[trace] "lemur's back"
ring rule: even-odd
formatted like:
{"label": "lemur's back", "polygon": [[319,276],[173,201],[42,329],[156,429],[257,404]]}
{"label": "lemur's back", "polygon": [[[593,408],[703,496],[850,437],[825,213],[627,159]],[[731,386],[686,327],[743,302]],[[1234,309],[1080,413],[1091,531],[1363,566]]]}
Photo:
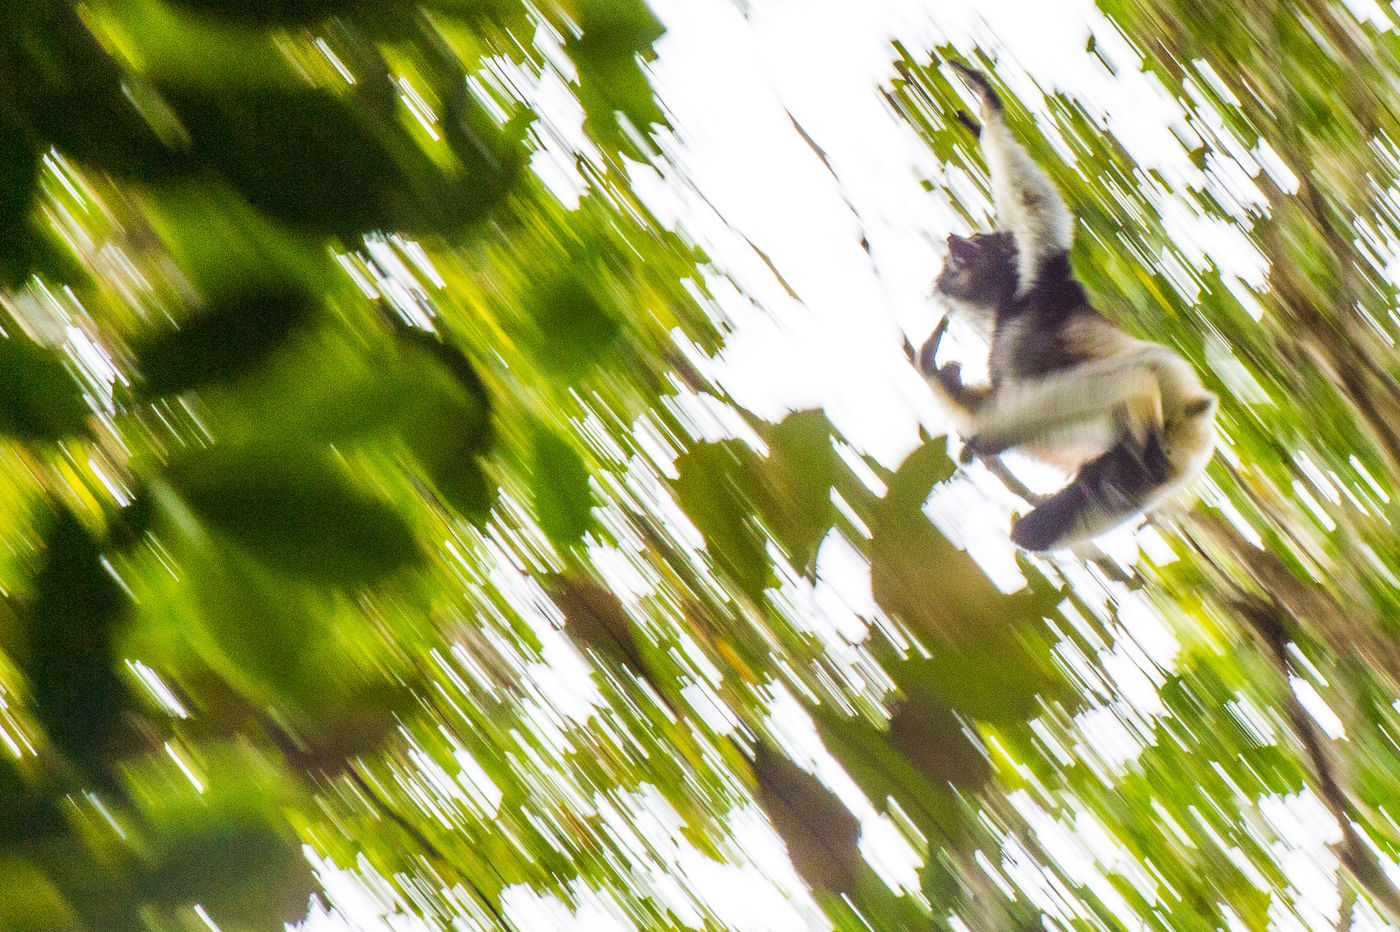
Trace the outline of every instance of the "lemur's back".
{"label": "lemur's back", "polygon": [[1072,274],[1067,253],[1056,253],[1046,260],[1034,285],[1026,293],[1003,302],[996,313],[990,356],[990,374],[994,384],[1007,378],[1036,378],[1067,369],[1085,361],[1121,350],[1133,338],[1089,304],[1086,292]]}

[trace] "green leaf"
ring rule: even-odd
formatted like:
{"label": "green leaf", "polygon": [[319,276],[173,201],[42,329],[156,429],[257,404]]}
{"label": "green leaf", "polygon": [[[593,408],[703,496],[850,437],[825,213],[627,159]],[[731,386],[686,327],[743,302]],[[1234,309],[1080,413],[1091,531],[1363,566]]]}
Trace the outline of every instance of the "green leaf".
{"label": "green leaf", "polygon": [[480,129],[493,135],[480,144],[516,155],[505,161],[478,161],[452,176],[440,168],[396,122],[377,119],[352,99],[317,89],[245,86],[241,92],[198,92],[189,88],[168,86],[163,91],[190,134],[195,159],[218,172],[251,206],[293,229],[311,234],[336,235],[350,243],[366,232],[401,229],[416,234],[456,232],[480,220],[504,198],[524,161],[519,141],[523,125]]}
{"label": "green leaf", "polygon": [[534,437],[530,480],[537,518],[546,535],[557,548],[564,550],[577,545],[592,524],[592,509],[594,501],[587,468],[580,454],[567,441],[545,428],[537,427]]}
{"label": "green leaf", "polygon": [[[902,727],[901,742],[908,733],[932,741],[935,746],[908,757],[892,729],[884,730],[863,718],[845,715],[825,708],[813,708],[812,718],[824,743],[870,799],[895,798],[905,812],[929,834],[952,835],[958,831],[960,820],[950,783],[950,776],[967,777],[970,784],[978,782],[967,756],[976,752],[961,735],[953,738],[940,720],[907,723]],[[940,753],[950,754],[950,760],[938,760]]]}
{"label": "green leaf", "polygon": [[[491,398],[484,382],[469,359],[456,345],[433,333],[416,329],[403,329],[395,332],[403,351],[404,375],[413,380],[412,388],[421,400],[423,393],[442,396],[432,407],[439,408],[420,428],[437,434],[437,442],[451,455],[481,453],[488,449],[492,440],[490,426]],[[422,456],[426,456],[431,437],[414,437],[409,444]]]}
{"label": "green leaf", "polygon": [[0,876],[4,882],[5,895],[0,898],[0,927],[10,932],[52,932],[52,930],[77,928],[77,920],[70,906],[48,877],[30,862],[18,856],[0,853]]}
{"label": "green leaf", "polygon": [[316,304],[314,297],[298,287],[285,284],[261,284],[222,298],[186,319],[178,328],[157,334],[135,346],[137,365],[143,375],[145,392],[154,396],[177,393],[212,382],[225,381],[255,368],[311,316]]}
{"label": "green leaf", "polygon": [[54,440],[87,432],[87,418],[92,413],[84,397],[82,388],[67,368],[57,351],[37,344],[15,332],[10,338],[0,338],[0,431],[25,440]]}
{"label": "green leaf", "polygon": [[[261,370],[258,379],[242,382],[223,423],[238,422],[240,427],[223,435],[275,444],[321,443],[386,447],[397,457],[409,453],[442,501],[473,522],[485,520],[493,506],[497,485],[484,464],[493,442],[490,393],[462,350],[431,332],[408,329],[396,332],[392,343],[377,342],[368,354],[360,344],[323,328],[307,339],[300,339]],[[306,372],[315,370],[321,376],[308,380]]]}
{"label": "green leaf", "polygon": [[761,599],[764,590],[775,582],[772,565],[767,553],[764,539],[753,519],[755,504],[765,501],[767,493],[758,480],[763,467],[756,454],[742,442],[703,443],[676,459],[678,478],[671,484],[678,502],[703,535],[710,557],[733,578],[743,592],[756,601]]}
{"label": "green leaf", "polygon": [[105,51],[78,15],[74,4],[66,3],[13,3],[0,13],[0,24],[9,54],[0,56],[0,79],[10,90],[29,123],[42,139],[75,158],[113,173],[148,181],[164,180],[193,168],[181,145],[179,124],[137,76],[126,71]]}
{"label": "green leaf", "polygon": [[525,142],[531,124],[537,116],[533,111],[521,105],[499,126],[491,108],[469,90],[467,83],[457,78],[442,92],[446,98],[442,132],[448,146],[461,162],[467,179],[478,190],[465,193],[479,212],[484,213],[504,192],[528,163],[528,153]]}
{"label": "green leaf", "polygon": [[459,348],[434,333],[415,329],[396,330],[399,352],[393,363],[370,375],[371,384],[360,386],[361,412],[378,414],[383,425],[392,425],[432,482],[441,499],[470,521],[480,523],[488,517],[496,496],[496,485],[485,469],[482,458],[490,448],[493,440],[490,420],[491,404],[489,392],[473,365]]}
{"label": "green leaf", "polygon": [[570,269],[549,279],[525,300],[532,315],[535,329],[531,349],[536,360],[544,368],[563,379],[576,379],[601,361],[617,340],[621,331],[618,321],[596,296],[593,289],[581,274]]}
{"label": "green leaf", "polygon": [[430,0],[428,5],[435,9],[460,18],[476,26],[496,24],[506,27],[524,26],[530,23],[529,15],[522,0]]}
{"label": "green leaf", "polygon": [[316,682],[326,671],[315,664],[316,649],[330,638],[328,607],[314,598],[305,586],[244,554],[217,550],[212,544],[190,556],[182,588],[203,622],[199,631],[207,635],[209,644],[194,639],[210,666],[254,704],[272,705],[284,711],[300,711],[313,703],[328,684]]}
{"label": "green leaf", "polygon": [[664,33],[664,27],[647,6],[639,0],[585,0],[579,16],[580,34],[565,44],[565,50],[575,65],[578,76],[578,97],[586,112],[585,128],[594,139],[610,150],[623,152],[633,158],[644,159],[651,153],[641,151],[632,135],[623,130],[618,115],[623,115],[636,131],[649,136],[653,125],[668,125],[640,62],[654,59],[654,42]]}
{"label": "green leaf", "polygon": [[810,573],[814,568],[817,549],[835,520],[836,510],[831,498],[831,489],[837,477],[838,459],[831,440],[833,430],[823,411],[813,410],[791,414],[766,434],[770,452],[765,469],[772,494],[771,505],[764,513],[764,520],[797,569]]}
{"label": "green leaf", "polygon": [[642,161],[655,153],[654,143],[647,152],[638,145],[633,134],[626,132],[619,120],[619,114],[625,116],[631,124],[649,137],[653,125],[669,126],[640,63],[633,57],[617,57],[594,54],[581,42],[565,47],[578,68],[578,96],[585,110],[584,128],[593,139],[605,148]]}
{"label": "green leaf", "polygon": [[197,833],[191,832],[168,846],[144,883],[143,894],[156,901],[174,905],[200,904],[215,922],[246,927],[273,928],[304,918],[310,896],[320,890],[297,840],[265,823],[229,819]]}
{"label": "green leaf", "polygon": [[1058,702],[1071,709],[1076,706],[1076,693],[1054,666],[1047,644],[1037,644],[1025,626],[1009,623],[998,630],[986,630],[975,644],[936,643],[930,646],[931,656],[926,659],[913,659],[894,665],[891,671],[902,692],[914,702],[940,701],[973,720],[1004,726],[1022,724],[1039,714],[1046,702]]}
{"label": "green leaf", "polygon": [[970,556],[954,546],[921,512],[933,486],[953,474],[955,467],[946,455],[943,440],[939,437],[912,453],[889,480],[887,494],[866,517],[872,533],[869,545],[873,595],[885,610],[938,639],[969,646],[1017,621],[1038,621],[1059,602],[1059,596],[1049,585],[1037,585],[1009,596],[1001,594]]}
{"label": "green leaf", "polygon": [[498,488],[496,482],[487,471],[481,459],[471,453],[441,461],[429,468],[428,473],[440,497],[463,517],[475,524],[479,525],[486,521],[496,501]]}
{"label": "green leaf", "polygon": [[594,37],[591,41],[602,52],[617,55],[646,53],[666,30],[644,0],[580,0],[577,5],[580,24],[585,33],[591,32]]}
{"label": "green leaf", "polygon": [[205,300],[217,303],[248,290],[248,282],[292,282],[313,293],[322,293],[335,267],[320,237],[286,229],[257,211],[227,185],[214,184],[208,179],[159,186],[143,191],[142,204],[161,243]]}
{"label": "green leaf", "polygon": [[238,541],[271,565],[318,582],[351,586],[373,583],[419,559],[419,549],[409,526],[390,505],[356,488],[336,459],[322,452],[305,448],[262,448],[217,446],[185,455],[171,465],[167,478],[194,512],[219,531]]}
{"label": "green leaf", "polygon": [[[172,0],[176,5],[212,15],[264,25],[284,25],[312,23],[353,9],[361,0]],[[379,6],[387,5],[390,0],[376,0]]]}
{"label": "green leaf", "polygon": [[354,238],[365,232],[398,227],[410,192],[408,177],[381,137],[369,128],[347,101],[325,92],[254,88],[240,96],[197,94],[183,89],[166,92],[193,138],[196,158],[213,167],[257,209],[297,229]]}
{"label": "green leaf", "polygon": [[[38,276],[50,283],[78,288],[91,286],[93,278],[69,244],[36,214],[31,214],[23,230],[16,234],[14,262],[8,267],[15,278],[10,281],[11,287],[17,287],[30,275]],[[0,275],[6,274],[0,265]]]}
{"label": "green leaf", "polygon": [[41,154],[32,134],[16,121],[7,118],[8,114],[0,113],[0,273],[6,286],[16,287],[28,277],[32,263],[32,256],[30,216],[35,197]]}
{"label": "green leaf", "polygon": [[935,485],[948,479],[956,472],[957,465],[946,453],[946,442],[944,438],[936,438],[926,442],[908,456],[890,480],[884,501],[887,509],[906,511],[921,509]]}
{"label": "green leaf", "polygon": [[11,757],[0,758],[0,846],[30,842],[63,834],[67,827],[58,804],[62,796],[32,785],[21,771],[19,764]]}
{"label": "green leaf", "polygon": [[[336,335],[321,331],[315,339],[297,343],[294,352],[278,357],[275,367],[249,393],[243,403],[256,409],[279,410],[279,417],[269,426],[273,437],[282,442],[313,440],[335,444],[356,443],[399,436],[421,462],[434,464],[459,454],[485,453],[491,447],[490,404],[485,387],[461,352],[441,344],[433,334],[398,339],[369,353]],[[309,382],[304,376],[307,370],[330,360],[324,378]],[[442,357],[451,354],[458,357],[449,364]]]}
{"label": "green leaf", "polygon": [[25,614],[28,650],[24,671],[30,683],[36,710],[50,741],[76,764],[91,772],[99,771],[113,750],[127,696],[125,685],[116,672],[115,627],[125,602],[120,588],[104,566],[100,544],[69,510],[60,510],[46,536],[47,559],[35,582],[35,595]]}
{"label": "green leaf", "polygon": [[281,772],[244,748],[216,745],[199,754],[187,748],[183,753],[203,774],[203,792],[168,767],[134,773],[134,795],[143,801],[143,827],[149,853],[135,881],[140,894],[156,904],[179,908],[199,903],[214,921],[227,927],[273,929],[305,917],[309,897],[320,889],[295,835],[287,825],[281,809],[297,800]]}

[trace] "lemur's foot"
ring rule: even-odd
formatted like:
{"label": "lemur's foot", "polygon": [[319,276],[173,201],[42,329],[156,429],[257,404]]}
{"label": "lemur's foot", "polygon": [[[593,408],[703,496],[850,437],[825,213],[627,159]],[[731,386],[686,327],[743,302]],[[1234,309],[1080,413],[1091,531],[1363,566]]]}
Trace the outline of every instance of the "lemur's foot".
{"label": "lemur's foot", "polygon": [[988,459],[998,455],[1007,449],[1007,445],[980,435],[975,435],[966,441],[962,452],[963,462],[970,462],[973,458]]}
{"label": "lemur's foot", "polygon": [[984,111],[1000,112],[1002,108],[1002,101],[992,86],[985,74],[957,60],[950,60],[949,65],[978,95]]}
{"label": "lemur's foot", "polygon": [[958,109],[955,114],[959,122],[976,138],[980,138],[982,128],[979,122],[964,110]]}

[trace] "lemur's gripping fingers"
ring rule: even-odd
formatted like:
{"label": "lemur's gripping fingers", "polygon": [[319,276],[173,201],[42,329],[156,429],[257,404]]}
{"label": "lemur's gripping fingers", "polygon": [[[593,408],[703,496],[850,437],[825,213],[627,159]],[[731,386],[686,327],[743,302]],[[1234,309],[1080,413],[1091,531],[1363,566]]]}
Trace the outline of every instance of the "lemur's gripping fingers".
{"label": "lemur's gripping fingers", "polygon": [[984,74],[956,60],[951,60],[949,64],[959,75],[978,95],[985,111],[997,113],[1001,112],[1003,108],[1002,101]]}
{"label": "lemur's gripping fingers", "polygon": [[923,345],[918,354],[917,365],[921,373],[927,377],[933,377],[938,370],[936,356],[942,339],[949,327],[950,319],[946,316],[940,320],[933,332]]}

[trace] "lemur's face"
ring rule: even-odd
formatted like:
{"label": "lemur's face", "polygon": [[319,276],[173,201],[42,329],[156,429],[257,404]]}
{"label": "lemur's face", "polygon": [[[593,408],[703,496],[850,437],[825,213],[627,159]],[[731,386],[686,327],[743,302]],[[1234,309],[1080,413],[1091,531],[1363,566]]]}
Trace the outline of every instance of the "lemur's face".
{"label": "lemur's face", "polygon": [[935,290],[944,295],[974,304],[995,306],[1011,297],[1015,289],[1015,246],[1010,233],[999,232],[990,234],[976,234],[970,238],[953,235],[948,235],[948,254],[943,267],[935,282]]}

